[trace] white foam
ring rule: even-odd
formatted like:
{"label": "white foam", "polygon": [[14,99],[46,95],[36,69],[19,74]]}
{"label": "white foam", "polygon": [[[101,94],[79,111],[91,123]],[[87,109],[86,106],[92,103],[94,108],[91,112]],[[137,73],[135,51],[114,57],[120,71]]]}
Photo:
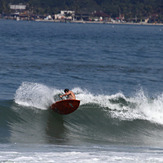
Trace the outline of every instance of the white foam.
{"label": "white foam", "polygon": [[[138,119],[147,120],[153,123],[163,124],[163,94],[159,95],[158,95],[153,99],[152,99],[140,89],[134,96],[129,98],[123,97],[125,95],[116,94],[118,95],[114,97],[117,98],[121,97],[129,104],[122,106],[121,107],[120,103],[117,103],[112,106],[111,107],[111,104],[109,108],[114,111],[109,111],[111,112],[113,117],[118,118],[122,120],[131,120]],[[112,98],[110,95],[110,99]],[[109,104],[107,105],[109,106]]]}
{"label": "white foam", "polygon": [[54,100],[53,96],[59,92],[60,91],[53,88],[48,87],[42,84],[37,83],[23,82],[16,92],[15,97],[15,102],[21,105],[34,107],[42,109],[47,109],[54,101]]}
{"label": "white foam", "polygon": [[[138,119],[147,120],[156,123],[163,124],[163,94],[159,95],[158,95],[153,99],[151,99],[147,94],[146,95],[142,89],[136,92],[133,96],[134,97],[127,98],[123,93],[119,93],[112,95],[107,95],[101,94],[95,95],[85,90],[78,89],[78,93],[77,97],[81,100],[81,104],[85,104],[92,103],[97,104],[104,108],[107,114],[108,112],[114,118],[118,118],[121,120],[131,120]],[[128,105],[123,105],[120,101],[118,102],[119,99],[123,99],[127,104]],[[113,100],[117,100],[117,102],[113,103],[111,101]]]}
{"label": "white foam", "polygon": [[[9,162],[22,163],[45,162],[49,163],[54,162],[61,163],[65,162],[66,163],[77,163],[75,162],[81,163],[85,162],[86,163],[90,163],[95,162],[99,163],[104,162],[146,162],[152,163],[154,162],[158,163],[163,161],[162,154],[162,152],[152,151],[138,151],[140,152],[134,151],[128,151],[122,150],[118,152],[118,149],[117,151],[107,150],[102,149],[98,151],[94,149],[85,149],[84,151],[77,149],[73,149],[76,151],[56,151],[57,146],[56,148],[54,148],[50,149],[54,151],[50,152],[44,151],[35,151],[31,152],[27,151],[21,152],[17,152],[17,154],[10,152],[5,153],[0,151],[0,162]],[[64,150],[66,149],[61,149]]]}
{"label": "white foam", "polygon": [[143,115],[144,119],[149,120],[149,121],[161,124],[163,124],[163,94],[159,95],[158,95],[153,99],[148,98],[148,96],[145,96],[143,92],[141,91],[139,96],[136,98],[135,99],[138,104],[137,110],[139,110],[142,115]]}

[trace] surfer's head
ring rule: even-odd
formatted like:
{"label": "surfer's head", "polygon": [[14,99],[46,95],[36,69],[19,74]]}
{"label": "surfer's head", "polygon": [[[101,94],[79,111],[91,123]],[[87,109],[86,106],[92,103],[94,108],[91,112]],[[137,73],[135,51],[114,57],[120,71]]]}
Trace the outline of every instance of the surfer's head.
{"label": "surfer's head", "polygon": [[65,89],[64,91],[65,93],[70,91],[68,90],[70,89]]}

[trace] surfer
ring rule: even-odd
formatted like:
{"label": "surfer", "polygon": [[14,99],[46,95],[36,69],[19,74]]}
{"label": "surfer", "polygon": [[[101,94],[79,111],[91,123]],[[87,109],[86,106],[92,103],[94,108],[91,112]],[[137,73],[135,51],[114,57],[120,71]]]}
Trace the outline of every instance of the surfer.
{"label": "surfer", "polygon": [[69,100],[70,99],[76,99],[75,94],[71,91],[68,89],[66,89],[64,90],[65,94],[59,96],[62,98],[63,96],[67,96]]}

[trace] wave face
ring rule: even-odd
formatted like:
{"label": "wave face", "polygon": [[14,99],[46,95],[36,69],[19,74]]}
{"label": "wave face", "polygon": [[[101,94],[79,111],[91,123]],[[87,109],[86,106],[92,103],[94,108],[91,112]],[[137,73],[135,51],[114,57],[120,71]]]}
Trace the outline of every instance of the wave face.
{"label": "wave face", "polygon": [[71,90],[76,94],[77,99],[81,100],[80,107],[74,113],[64,116],[58,114],[49,109],[50,105],[59,99],[59,95],[63,93],[63,90],[59,90],[42,84],[37,83],[23,82],[20,87],[16,90],[14,101],[2,101],[0,106],[1,110],[1,114],[3,117],[0,121],[1,135],[0,142],[7,142],[38,143],[60,143],[69,144],[93,143],[116,144],[132,144],[140,145],[142,144],[150,146],[158,146],[163,145],[162,141],[163,135],[163,94],[158,95],[153,98],[149,98],[147,94],[142,90],[137,91],[132,97],[127,97],[122,93],[117,93],[113,95],[98,94],[96,95],[86,90],[79,88],[75,88]]}

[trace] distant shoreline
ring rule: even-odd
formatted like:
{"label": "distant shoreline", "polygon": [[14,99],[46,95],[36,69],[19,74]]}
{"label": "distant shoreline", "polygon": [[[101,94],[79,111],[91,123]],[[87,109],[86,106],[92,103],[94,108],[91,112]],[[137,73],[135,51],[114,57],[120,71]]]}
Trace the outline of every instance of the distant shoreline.
{"label": "distant shoreline", "polygon": [[102,22],[98,21],[73,21],[59,20],[49,20],[37,19],[33,21],[42,22],[50,22],[65,23],[75,23],[90,24],[116,24],[114,25],[118,24],[122,24],[126,25],[124,24],[129,25],[158,25],[163,26],[163,23],[146,23],[142,22],[138,23],[128,22],[110,22],[100,21]]}
{"label": "distant shoreline", "polygon": [[[89,24],[110,24],[117,25],[115,24],[119,25],[117,24],[122,25],[120,24],[125,25],[149,25],[156,26],[154,25],[159,26],[163,26],[163,23],[149,23],[141,22],[137,23],[129,22],[113,22],[97,21],[85,21],[79,20],[80,21],[75,20],[75,21],[70,20],[72,21],[66,20],[50,20],[40,19],[36,19],[31,21],[42,22],[47,22],[62,23],[74,23]],[[28,20],[20,20],[10,19],[6,19],[0,18],[0,20],[8,20],[23,21],[30,21]]]}

